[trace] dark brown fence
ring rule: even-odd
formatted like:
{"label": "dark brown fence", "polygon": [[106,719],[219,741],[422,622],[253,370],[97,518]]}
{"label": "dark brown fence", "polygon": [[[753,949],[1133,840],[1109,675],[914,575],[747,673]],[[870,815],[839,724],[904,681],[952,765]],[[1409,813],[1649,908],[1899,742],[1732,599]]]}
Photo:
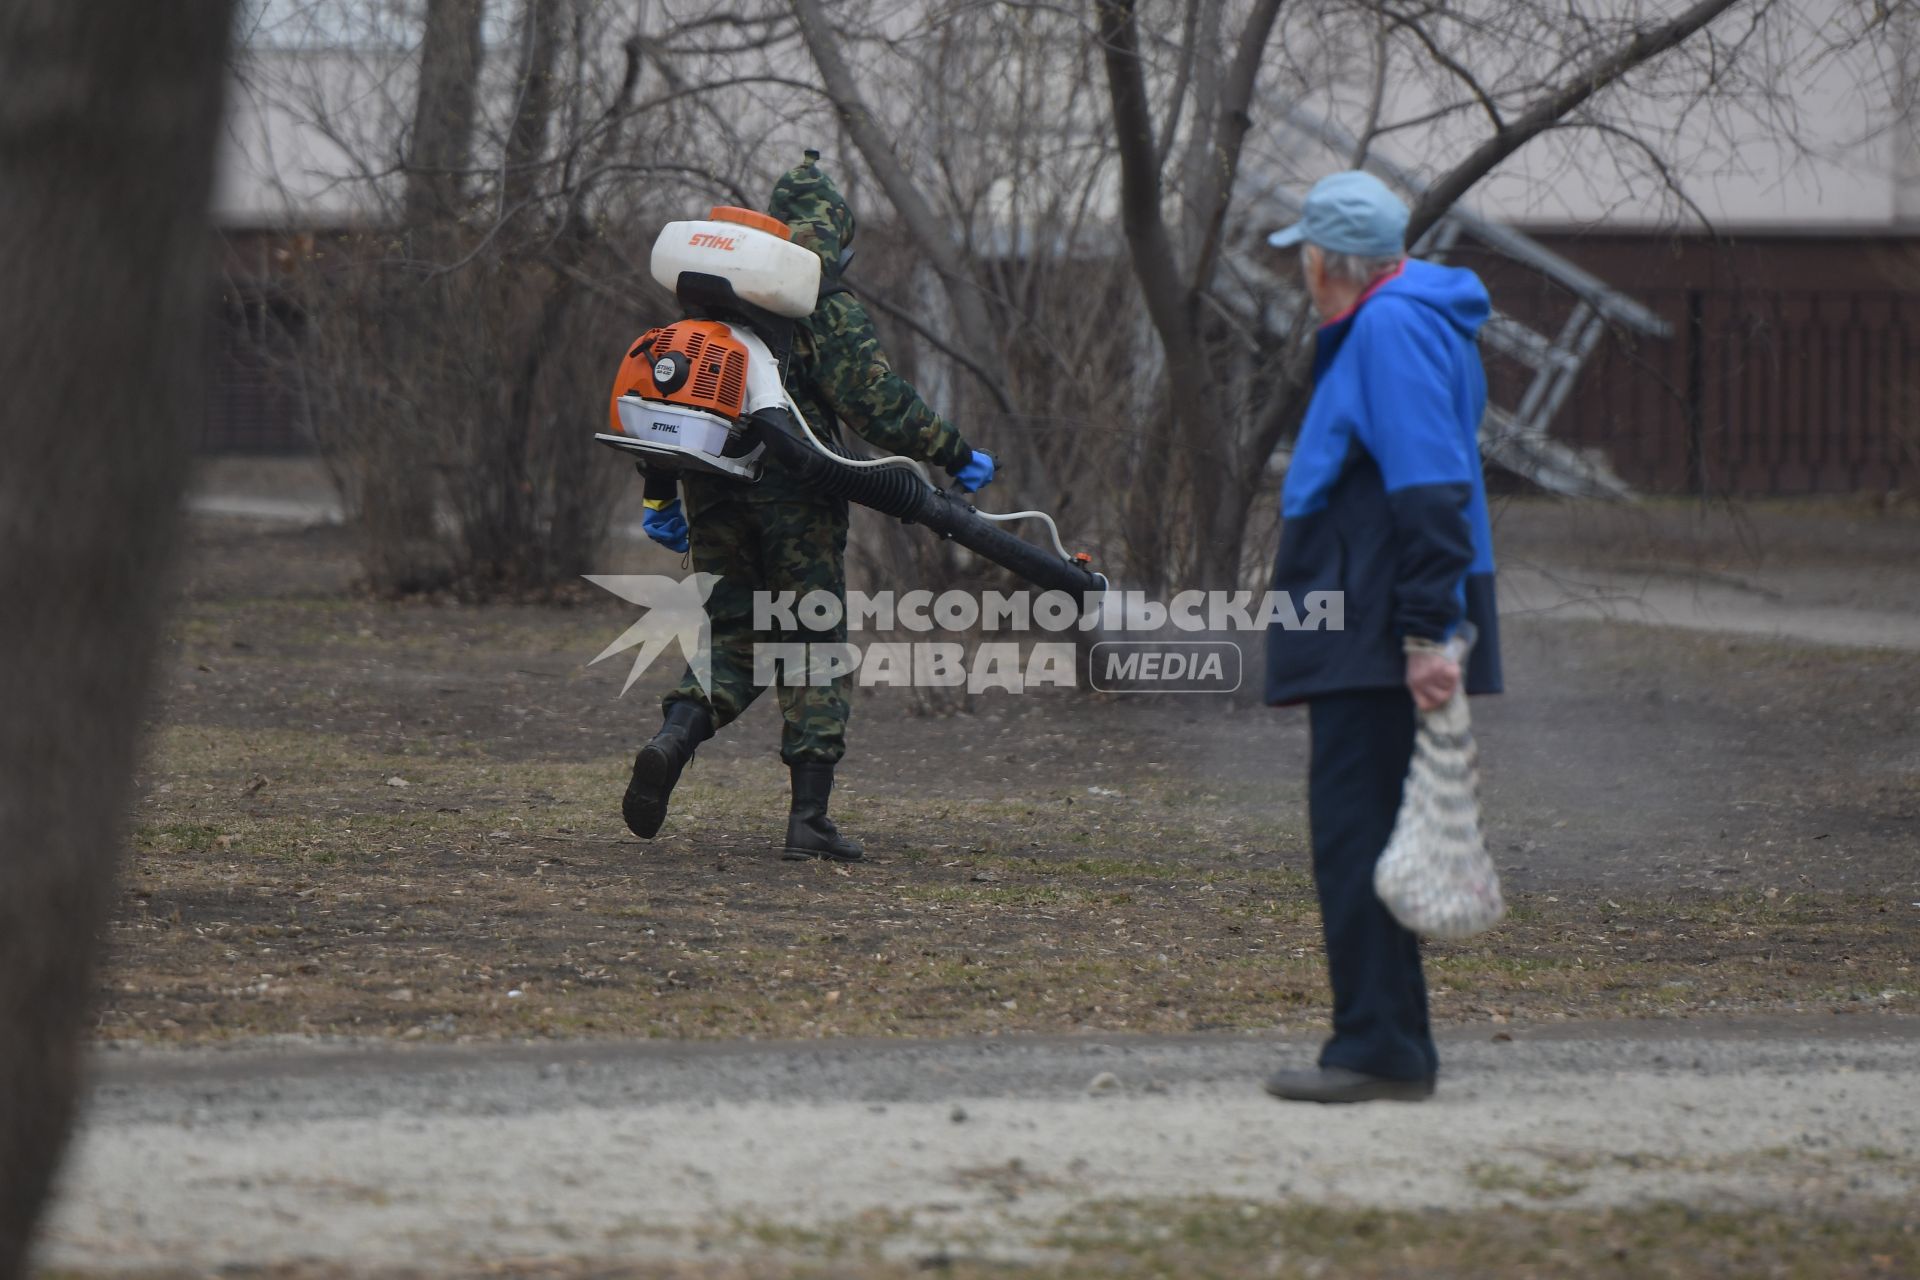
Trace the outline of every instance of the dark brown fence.
{"label": "dark brown fence", "polygon": [[[1920,237],[1748,236],[1735,242],[1620,234],[1566,235],[1536,232],[1538,238],[1658,313],[1673,329],[1669,340],[1609,338],[1593,355],[1551,428],[1556,438],[1605,453],[1623,478],[1642,492],[1750,496],[1867,492],[1920,488]],[[310,448],[288,357],[299,338],[300,319],[274,287],[269,253],[279,238],[230,238],[229,286],[216,318],[214,387],[201,447],[208,452],[290,453]],[[1556,332],[1573,304],[1570,296],[1522,267],[1463,245],[1452,259],[1482,272],[1499,307],[1544,333]],[[1496,402],[1515,404],[1527,372],[1496,357],[1488,362]]]}
{"label": "dark brown fence", "polygon": [[1881,492],[1920,484],[1920,297],[1897,291],[1775,290],[1764,292],[1673,288],[1635,295],[1674,326],[1674,338],[1663,342],[1608,342],[1589,364],[1553,431],[1568,442],[1603,449],[1624,479],[1648,492],[1750,495]]}
{"label": "dark brown fence", "polygon": [[[1591,358],[1550,429],[1559,440],[1605,453],[1624,480],[1644,492],[1751,496],[1876,492],[1920,487],[1920,235],[1750,232],[1730,238],[1537,230],[1536,238],[1659,314],[1673,330],[1668,340],[1610,336]],[[1465,246],[1453,260],[1482,272],[1499,307],[1544,333],[1558,332],[1574,300],[1542,277],[1488,252]],[[1523,371],[1489,360],[1492,390],[1512,402]]]}
{"label": "dark brown fence", "polygon": [[308,452],[313,447],[304,427],[304,414],[290,357],[300,330],[299,314],[272,293],[229,288],[219,301],[213,323],[211,386],[200,444],[202,452],[221,454],[282,454]]}

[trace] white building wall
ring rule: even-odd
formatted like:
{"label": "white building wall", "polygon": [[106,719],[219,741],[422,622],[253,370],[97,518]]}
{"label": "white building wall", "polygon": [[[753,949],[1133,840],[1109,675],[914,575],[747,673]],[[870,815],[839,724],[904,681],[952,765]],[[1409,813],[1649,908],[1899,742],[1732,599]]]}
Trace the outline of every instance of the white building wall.
{"label": "white building wall", "polygon": [[[1911,17],[1891,67],[1887,43],[1823,61],[1803,57],[1765,116],[1754,110],[1682,113],[1678,126],[1650,105],[1647,132],[1673,131],[1662,147],[1678,166],[1680,195],[1666,190],[1636,150],[1600,133],[1560,132],[1544,137],[1498,168],[1468,199],[1479,211],[1497,219],[1532,224],[1651,228],[1687,224],[1700,212],[1719,227],[1860,230],[1920,224],[1920,145],[1913,126],[1913,99],[1920,94],[1920,20]],[[214,197],[216,215],[226,226],[347,225],[377,221],[396,195],[395,169],[413,95],[412,51],[393,32],[411,31],[403,5],[352,43],[275,44],[264,38],[240,55]],[[810,142],[820,145],[859,206],[877,203],[818,96],[762,84],[729,92],[738,132],[755,154],[714,158],[749,191],[760,190]],[[869,79],[870,105],[888,122],[915,172],[936,179],[923,147],[934,130],[977,127],[997,110],[993,95],[968,97],[967,86],[917,83],[898,66],[884,66]],[[1300,79],[1276,74],[1271,100],[1256,109],[1248,167],[1301,184],[1345,162],[1273,127],[1281,100],[1301,98]],[[1364,119],[1369,73],[1337,46],[1366,44],[1328,35],[1322,57],[1297,47],[1304,35],[1292,32],[1289,65],[1318,67],[1337,87],[1306,92],[1303,104],[1356,129]],[[1382,151],[1414,169],[1436,174],[1465,154],[1485,129],[1485,119],[1467,114],[1382,142]],[[1419,115],[1436,101],[1428,81],[1394,76],[1386,117]],[[499,109],[512,53],[510,24],[494,20],[488,103]],[[790,46],[766,55],[761,71],[797,78],[812,76],[804,51]],[[1014,237],[1033,231],[1010,213],[1021,204],[1002,182],[986,205],[1005,212]],[[1115,187],[1109,174],[1093,182],[1092,213],[1110,220]],[[890,6],[889,36],[912,35],[911,6]],[[1839,12],[1848,0],[1800,0],[1801,10]],[[1103,94],[1083,102],[1093,128],[1106,107]],[[617,41],[602,38],[596,56],[617,64]],[[974,166],[996,162],[989,151],[963,153]],[[687,66],[683,72],[697,81],[719,67]],[[1064,138],[1073,126],[1055,119],[1045,125]],[[1656,9],[1677,9],[1679,0],[1648,0]],[[885,59],[884,45],[852,50]],[[1808,40],[1819,39],[1817,21],[1803,28]]]}

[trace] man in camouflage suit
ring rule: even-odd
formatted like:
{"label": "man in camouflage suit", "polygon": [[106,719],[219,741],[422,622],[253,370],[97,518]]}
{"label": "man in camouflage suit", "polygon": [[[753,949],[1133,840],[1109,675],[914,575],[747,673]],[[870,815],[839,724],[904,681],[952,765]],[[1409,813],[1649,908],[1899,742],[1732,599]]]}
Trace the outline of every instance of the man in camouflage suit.
{"label": "man in camouflage suit", "polygon": [[[712,623],[711,685],[704,691],[690,670],[663,700],[664,725],[639,752],[622,806],[627,825],[645,839],[655,835],[665,820],[669,795],[698,745],[745,710],[761,690],[754,680],[754,648],[759,643],[830,643],[846,641],[844,619],[833,633],[754,631],[753,594],[825,590],[844,601],[847,503],[805,487],[770,458],[758,483],[746,485],[711,476],[683,475],[685,514],[657,476],[648,480],[646,528],[654,540],[677,551],[691,548],[695,569],[720,576],[706,607]],[[777,182],[766,211],[788,225],[794,242],[817,252],[823,263],[820,303],[796,328],[787,387],[817,435],[832,440],[842,422],[882,449],[943,467],[971,492],[992,479],[993,459],[975,450],[890,367],[865,309],[840,281],[850,256],[855,222],[843,198],[808,150],[804,162]],[[783,721],[781,754],[791,773],[792,801],[783,857],[861,859],[861,845],[841,835],[826,813],[836,764],[845,752],[848,676],[826,684],[778,684]]]}

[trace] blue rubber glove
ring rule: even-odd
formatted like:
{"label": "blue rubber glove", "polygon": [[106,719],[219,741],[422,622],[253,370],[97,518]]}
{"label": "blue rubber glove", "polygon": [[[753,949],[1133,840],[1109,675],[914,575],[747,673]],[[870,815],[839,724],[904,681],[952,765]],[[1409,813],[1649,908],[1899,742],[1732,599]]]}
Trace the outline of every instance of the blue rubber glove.
{"label": "blue rubber glove", "polygon": [[659,505],[649,501],[642,519],[643,530],[651,540],[671,551],[683,553],[689,550],[689,527],[682,513],[680,500],[676,498]]}
{"label": "blue rubber glove", "polygon": [[991,482],[996,472],[996,464],[992,455],[978,450],[973,450],[971,460],[954,474],[957,483],[968,493],[976,492]]}

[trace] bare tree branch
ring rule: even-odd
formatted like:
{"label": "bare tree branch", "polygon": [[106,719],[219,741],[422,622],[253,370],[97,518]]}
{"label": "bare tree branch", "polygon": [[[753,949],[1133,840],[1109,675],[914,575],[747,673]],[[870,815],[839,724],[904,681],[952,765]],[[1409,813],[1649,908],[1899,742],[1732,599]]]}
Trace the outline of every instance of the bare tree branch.
{"label": "bare tree branch", "polygon": [[939,336],[904,308],[899,307],[872,291],[860,290],[859,298],[910,329],[936,349],[972,374],[995,400],[1003,412],[1014,417],[1018,411],[1004,389],[1004,376],[997,376],[962,350]]}
{"label": "bare tree branch", "polygon": [[1359,169],[1363,167],[1380,123],[1391,59],[1390,29],[1383,13],[1375,29],[1373,79],[1367,112],[1348,163],[1349,169]]}
{"label": "bare tree branch", "polygon": [[1101,42],[1107,70],[1121,173],[1120,207],[1122,223],[1147,308],[1163,338],[1190,332],[1187,292],[1178,257],[1162,213],[1162,189],[1157,164],[1156,141],[1138,46],[1133,0],[1097,0]]}
{"label": "bare tree branch", "polygon": [[965,345],[977,350],[993,350],[992,326],[984,300],[949,231],[898,157],[884,128],[865,103],[819,0],[791,0],[793,12],[844,127],[940,280],[954,310],[956,322]]}
{"label": "bare tree branch", "polygon": [[1190,289],[1198,295],[1211,281],[1227,213],[1238,174],[1240,155],[1251,121],[1249,110],[1265,49],[1285,0],[1257,0],[1241,34],[1222,92],[1213,129],[1212,152],[1198,204],[1205,214],[1203,237],[1192,270]]}
{"label": "bare tree branch", "polygon": [[1737,5],[1757,0],[1700,0],[1670,23],[1640,31],[1555,90],[1548,93],[1510,124],[1501,128],[1428,189],[1414,209],[1407,234],[1409,243],[1414,242],[1476,183],[1516,151],[1632,70],[1677,46]]}
{"label": "bare tree branch", "polygon": [[[1197,319],[1200,292],[1182,272],[1163,215],[1153,127],[1139,48],[1134,0],[1097,0],[1099,37],[1107,73],[1121,173],[1121,217],[1133,269],[1167,362],[1168,415],[1150,430],[1146,464],[1156,483],[1183,482],[1167,470],[1177,462],[1193,475],[1232,467],[1236,461],[1227,455],[1232,432]],[[1187,529],[1197,553],[1191,563],[1211,585],[1226,583],[1238,575],[1240,529],[1231,510],[1202,499],[1191,512]],[[1225,156],[1234,165],[1244,133],[1245,110],[1233,111],[1231,95],[1222,95]],[[1256,16],[1243,36],[1242,53],[1251,43],[1258,50],[1272,24]],[[1250,86],[1255,70],[1237,58],[1231,83]],[[1151,503],[1143,490],[1129,496]],[[1176,433],[1182,446],[1177,452],[1170,443]],[[1264,0],[1276,13],[1278,0]]]}
{"label": "bare tree branch", "polygon": [[1659,177],[1666,190],[1690,212],[1709,235],[1718,236],[1713,219],[1685,190],[1679,176],[1668,161],[1648,140],[1621,126],[1599,120],[1568,120],[1559,122],[1553,127],[1557,131],[1585,131],[1596,132],[1618,140],[1638,151]]}
{"label": "bare tree branch", "polygon": [[507,209],[523,207],[533,199],[536,179],[535,167],[542,157],[554,104],[553,72],[560,39],[560,0],[524,0],[520,57],[517,80],[518,96],[505,144],[502,149],[499,188],[499,215],[504,222]]}
{"label": "bare tree branch", "polygon": [[1421,24],[1401,15],[1393,15],[1391,21],[1394,28],[1407,31],[1421,44],[1431,59],[1464,85],[1487,116],[1496,134],[1506,129],[1506,123],[1493,97],[1472,72],[1440,47]]}
{"label": "bare tree branch", "polygon": [[1188,0],[1183,21],[1180,58],[1173,85],[1169,93],[1169,104],[1161,142],[1157,150],[1157,165],[1163,173],[1176,141],[1185,106],[1197,51],[1198,27],[1201,0]]}
{"label": "bare tree branch", "polygon": [[460,198],[458,174],[467,168],[477,100],[477,84],[482,54],[481,35],[482,5],[480,0],[428,0],[411,143],[408,151],[407,224],[413,230],[456,217]]}

